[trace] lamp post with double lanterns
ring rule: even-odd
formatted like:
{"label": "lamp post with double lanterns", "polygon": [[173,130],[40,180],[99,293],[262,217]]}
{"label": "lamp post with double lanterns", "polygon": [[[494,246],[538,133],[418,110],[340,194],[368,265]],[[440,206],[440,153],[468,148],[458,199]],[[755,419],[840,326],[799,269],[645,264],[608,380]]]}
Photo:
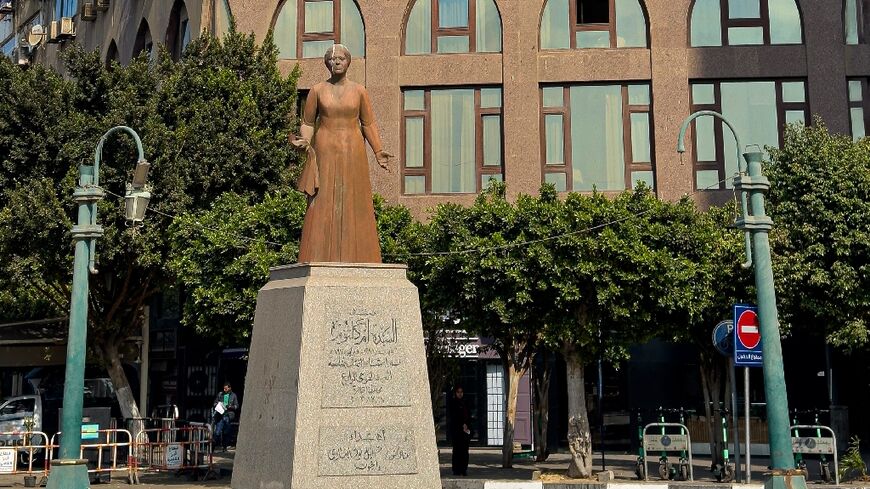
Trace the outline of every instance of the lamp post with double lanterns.
{"label": "lamp post with double lanterns", "polygon": [[51,469],[47,489],[84,489],[89,487],[87,461],[81,459],[82,419],[89,286],[88,275],[97,273],[95,266],[96,241],[105,231],[97,222],[97,204],[105,195],[105,191],[100,187],[99,174],[103,145],[109,136],[118,131],[128,132],[135,140],[138,152],[138,159],[132,182],[127,185],[125,200],[125,218],[137,225],[142,222],[151,196],[146,180],[150,164],[145,160],[141,140],[135,131],[125,126],[116,126],[107,131],[100,140],[95,152],[94,164],[79,166],[79,183],[73,194],[73,198],[78,204],[78,221],[71,231],[75,252],[65,375],[59,457],[51,462]]}
{"label": "lamp post with double lanterns", "polygon": [[677,149],[679,153],[685,152],[684,139],[690,123],[698,117],[711,116],[722,120],[734,134],[738,155],[738,173],[734,178],[734,187],[741,200],[741,214],[736,221],[736,227],[745,231],[746,261],[743,268],[754,267],[759,321],[762,339],[763,370],[769,437],[771,470],[770,477],[765,483],[765,489],[806,489],[805,473],[795,470],[788,413],[788,402],[784,374],[781,341],[773,277],[768,233],[774,222],[766,215],[764,197],[771,184],[762,172],[762,152],[756,144],[751,152],[748,145],[742,154],[740,140],[732,124],[720,113],[713,111],[698,111],[686,118],[681,127]]}

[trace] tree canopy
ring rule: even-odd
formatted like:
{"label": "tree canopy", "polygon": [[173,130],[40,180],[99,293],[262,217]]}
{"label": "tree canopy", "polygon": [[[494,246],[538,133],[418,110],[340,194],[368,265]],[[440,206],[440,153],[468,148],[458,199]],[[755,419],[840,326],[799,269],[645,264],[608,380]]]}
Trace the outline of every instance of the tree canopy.
{"label": "tree canopy", "polygon": [[[99,204],[99,221],[106,233],[97,243],[97,274],[90,279],[89,343],[105,363],[122,398],[128,385],[120,366],[119,351],[129,336],[138,334],[143,304],[175,278],[169,269],[169,227],[175,215],[206,208],[228,191],[241,197],[261,199],[264,194],[287,186],[297,172],[297,157],[287,143],[287,134],[295,128],[296,72],[285,78],[278,70],[276,49],[269,38],[260,47],[252,36],[232,32],[220,40],[205,36],[189,44],[180,62],[173,62],[165,52],[154,62],[142,56],[124,67],[114,63],[107,68],[98,55],[73,46],[65,52],[66,77],[39,65],[23,71],[4,58],[0,62],[0,142],[0,253],[3,257],[0,301],[10,296],[24,304],[14,314],[65,315],[68,310],[73,253],[69,233],[76,207],[71,198],[79,163],[91,164],[95,145],[106,130],[117,125],[131,126],[141,135],[147,159],[153,164],[148,182],[153,186],[151,210],[142,228],[127,227],[123,217],[121,195],[137,161],[131,138],[115,136],[104,147],[99,184],[111,194]],[[120,403],[126,417],[137,414],[131,396]],[[51,304],[50,311],[40,310],[38,304]]]}
{"label": "tree canopy", "polygon": [[870,340],[870,137],[854,142],[847,136],[830,134],[822,121],[818,118],[812,127],[793,125],[788,128],[782,149],[770,149],[770,161],[765,170],[771,182],[768,211],[775,223],[770,237],[781,321],[807,333],[824,335],[829,343],[847,348],[866,345]]}

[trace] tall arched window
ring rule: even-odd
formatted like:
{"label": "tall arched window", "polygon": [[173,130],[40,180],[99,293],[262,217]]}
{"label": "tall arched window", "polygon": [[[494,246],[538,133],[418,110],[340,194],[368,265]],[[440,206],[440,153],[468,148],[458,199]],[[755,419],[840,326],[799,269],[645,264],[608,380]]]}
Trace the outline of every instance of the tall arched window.
{"label": "tall arched window", "polygon": [[145,51],[149,59],[153,59],[156,53],[156,51],[153,40],[147,20],[142,19],[137,34],[133,50],[133,57],[136,57]]}
{"label": "tall arched window", "polygon": [[111,68],[113,62],[119,62],[119,52],[115,40],[112,40],[107,50],[105,60],[105,65],[107,68]]}
{"label": "tall arched window", "polygon": [[540,49],[620,48],[627,47],[648,47],[647,20],[639,0],[547,0],[543,10],[540,31]]}
{"label": "tall arched window", "polygon": [[801,17],[796,0],[695,0],[691,10],[690,23],[690,43],[691,47],[714,46],[797,44],[803,44]]}
{"label": "tall arched window", "polygon": [[488,52],[502,52],[502,36],[501,19],[494,0],[416,0],[409,14],[405,28],[405,54]]}
{"label": "tall arched window", "polygon": [[170,51],[172,59],[179,60],[184,49],[191,40],[191,33],[190,20],[183,0],[176,0],[171,11],[169,23],[167,30],[165,42]]}
{"label": "tall arched window", "polygon": [[846,43],[852,45],[870,43],[870,11],[870,0],[845,0],[844,9],[844,17],[845,35]]}
{"label": "tall arched window", "polygon": [[285,59],[316,58],[322,57],[327,49],[335,43],[344,44],[354,57],[365,57],[365,36],[363,20],[359,8],[353,0],[287,0],[280,6],[274,27],[274,38],[279,50],[280,57]]}
{"label": "tall arched window", "polygon": [[232,16],[230,8],[226,0],[214,0],[213,7],[213,25],[212,25],[214,36],[221,37],[229,32],[232,21]]}

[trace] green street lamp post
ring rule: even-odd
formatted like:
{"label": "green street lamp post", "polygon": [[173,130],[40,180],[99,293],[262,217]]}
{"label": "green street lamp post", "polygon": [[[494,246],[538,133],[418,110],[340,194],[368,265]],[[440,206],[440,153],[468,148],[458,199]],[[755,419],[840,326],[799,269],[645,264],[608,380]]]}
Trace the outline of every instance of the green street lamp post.
{"label": "green street lamp post", "polygon": [[71,231],[75,252],[65,375],[59,458],[52,461],[50,474],[47,484],[47,489],[83,489],[89,487],[89,481],[86,460],[81,459],[81,436],[89,290],[88,273],[96,273],[95,264],[96,240],[103,235],[103,227],[97,224],[97,203],[105,196],[105,192],[99,185],[99,169],[103,146],[108,136],[117,131],[125,131],[135,139],[138,152],[138,161],[132,185],[128,185],[126,199],[126,218],[134,223],[142,221],[150,195],[145,184],[149,164],[144,158],[142,144],[138,134],[129,127],[117,126],[106,132],[100,140],[95,152],[94,165],[81,165],[79,183],[73,194],[73,198],[78,204],[78,221]]}
{"label": "green street lamp post", "polygon": [[734,179],[734,187],[741,197],[741,214],[735,225],[746,232],[746,251],[747,261],[743,264],[744,268],[752,267],[754,254],[754,269],[763,355],[763,369],[771,460],[771,476],[765,483],[766,489],[807,489],[804,472],[795,470],[788,413],[788,403],[784,373],[781,342],[775,294],[768,233],[774,222],[765,214],[764,193],[770,189],[770,182],[762,173],[762,153],[756,144],[754,150],[740,154],[742,146],[733,125],[720,113],[713,111],[699,111],[690,115],[682,124],[679,136],[677,151],[681,153],[685,152],[684,140],[689,124],[695,119],[702,116],[712,116],[720,119],[731,129],[737,143],[738,161],[738,173]]}

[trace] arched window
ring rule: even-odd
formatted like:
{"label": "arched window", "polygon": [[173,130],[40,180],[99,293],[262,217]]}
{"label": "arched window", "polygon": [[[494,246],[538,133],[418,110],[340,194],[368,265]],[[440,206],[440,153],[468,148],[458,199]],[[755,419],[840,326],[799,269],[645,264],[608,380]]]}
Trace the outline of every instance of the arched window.
{"label": "arched window", "polygon": [[165,42],[170,51],[172,59],[179,60],[184,49],[191,40],[191,35],[190,20],[183,0],[176,0],[171,11],[169,23],[167,30]]}
{"label": "arched window", "polygon": [[134,45],[133,53],[133,57],[136,57],[145,51],[149,59],[153,59],[156,53],[156,51],[147,20],[143,19],[140,24]]}
{"label": "arched window", "polygon": [[405,29],[405,54],[454,53],[479,52],[502,52],[502,36],[501,19],[494,0],[416,0],[409,14]]}
{"label": "arched window", "polygon": [[540,49],[618,48],[629,47],[648,47],[647,20],[639,0],[547,0],[543,10],[540,31]]}
{"label": "arched window", "polygon": [[213,7],[213,32],[216,37],[221,37],[229,32],[232,20],[232,16],[230,8],[226,0],[214,0]]}
{"label": "arched window", "polygon": [[691,10],[690,23],[690,43],[691,47],[716,46],[791,44],[802,44],[803,40],[800,14],[796,0],[695,0]]}
{"label": "arched window", "polygon": [[363,20],[359,8],[353,0],[286,0],[280,7],[274,26],[274,38],[279,50],[279,56],[284,59],[319,58],[323,56],[327,49],[335,43],[344,44],[354,57],[365,57],[365,36]]}
{"label": "arched window", "polygon": [[107,50],[105,60],[105,65],[107,68],[111,68],[113,62],[119,62],[119,53],[117,45],[115,41],[116,40],[112,40]]}

